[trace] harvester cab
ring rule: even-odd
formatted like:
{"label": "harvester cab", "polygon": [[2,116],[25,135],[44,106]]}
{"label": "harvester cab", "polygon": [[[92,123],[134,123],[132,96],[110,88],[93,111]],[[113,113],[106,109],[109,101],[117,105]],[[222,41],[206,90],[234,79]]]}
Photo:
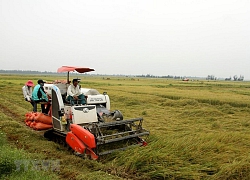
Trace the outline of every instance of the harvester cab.
{"label": "harvester cab", "polygon": [[[123,114],[118,110],[110,111],[110,100],[107,93],[100,94],[97,90],[93,89],[81,88],[81,91],[86,98],[86,105],[78,104],[72,105],[65,101],[65,90],[68,86],[68,83],[62,84],[45,84],[45,89],[51,97],[51,115],[53,128],[45,132],[44,136],[57,142],[65,143],[73,149],[76,154],[81,155],[89,155],[92,159],[96,159],[101,155],[109,154],[117,150],[123,150],[130,146],[143,146],[147,145],[146,141],[142,138],[149,136],[149,131],[148,131],[142,127],[143,118],[138,118],[123,120]],[[93,69],[86,68],[82,69],[78,67],[72,67],[64,66],[58,70],[65,71],[80,70],[77,72],[84,72],[93,71]]]}

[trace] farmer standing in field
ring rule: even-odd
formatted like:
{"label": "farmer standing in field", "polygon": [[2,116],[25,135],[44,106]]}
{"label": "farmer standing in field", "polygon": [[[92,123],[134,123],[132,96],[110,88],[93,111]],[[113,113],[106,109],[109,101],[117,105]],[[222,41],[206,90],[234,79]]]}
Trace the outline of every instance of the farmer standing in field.
{"label": "farmer standing in field", "polygon": [[23,94],[26,101],[31,103],[31,104],[34,108],[34,103],[32,99],[32,88],[34,85],[32,81],[30,80],[28,80],[22,88]]}
{"label": "farmer standing in field", "polygon": [[[50,105],[46,92],[45,92],[43,87],[44,85],[44,81],[42,80],[38,80],[37,83],[38,83],[34,88],[34,90],[32,94],[32,98],[34,102],[34,105],[33,112],[37,112],[37,103],[40,103],[41,105],[42,113],[48,114],[51,105]],[[45,109],[45,104],[47,105]]]}

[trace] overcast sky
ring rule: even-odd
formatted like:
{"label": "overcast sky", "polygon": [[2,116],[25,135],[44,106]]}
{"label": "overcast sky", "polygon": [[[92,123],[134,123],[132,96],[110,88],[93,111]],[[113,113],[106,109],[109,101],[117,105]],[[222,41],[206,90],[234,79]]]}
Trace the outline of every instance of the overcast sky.
{"label": "overcast sky", "polygon": [[148,74],[161,76],[166,75],[206,77],[211,74],[219,78],[244,75],[246,79],[250,79],[250,0],[123,0],[93,0],[89,1],[79,0],[0,0],[0,69],[51,71],[55,72],[60,66],[65,65],[90,67],[95,69],[94,74],[118,74],[135,75]]}

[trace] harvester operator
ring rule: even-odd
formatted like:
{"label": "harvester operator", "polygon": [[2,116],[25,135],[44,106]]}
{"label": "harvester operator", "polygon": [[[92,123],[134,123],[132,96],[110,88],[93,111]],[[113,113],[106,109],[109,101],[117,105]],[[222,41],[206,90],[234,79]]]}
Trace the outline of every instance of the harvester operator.
{"label": "harvester operator", "polygon": [[66,100],[70,102],[70,104],[74,105],[76,101],[77,102],[79,103],[77,104],[86,104],[85,96],[81,93],[79,85],[78,86],[79,80],[77,79],[73,79],[73,84],[70,85],[67,90],[67,96]]}
{"label": "harvester operator", "polygon": [[[41,105],[42,113],[48,114],[48,113],[50,109],[51,104],[49,102],[46,92],[45,92],[43,87],[44,85],[44,81],[42,80],[38,80],[37,83],[38,83],[34,88],[32,95],[32,99],[33,99],[35,103],[34,104],[33,112],[37,112],[37,103],[40,103]],[[45,106],[46,103],[46,108]]]}

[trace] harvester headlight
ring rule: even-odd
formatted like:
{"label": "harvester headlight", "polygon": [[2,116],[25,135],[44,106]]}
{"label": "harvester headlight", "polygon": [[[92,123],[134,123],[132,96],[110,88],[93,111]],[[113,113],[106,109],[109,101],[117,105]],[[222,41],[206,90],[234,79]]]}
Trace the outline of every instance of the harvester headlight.
{"label": "harvester headlight", "polygon": [[81,110],[85,113],[88,113],[89,111],[89,109],[87,108],[83,108],[83,110]]}

